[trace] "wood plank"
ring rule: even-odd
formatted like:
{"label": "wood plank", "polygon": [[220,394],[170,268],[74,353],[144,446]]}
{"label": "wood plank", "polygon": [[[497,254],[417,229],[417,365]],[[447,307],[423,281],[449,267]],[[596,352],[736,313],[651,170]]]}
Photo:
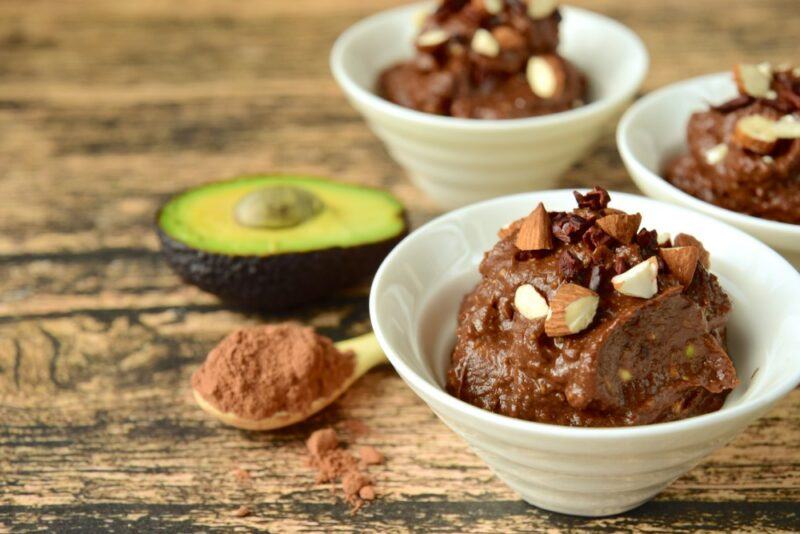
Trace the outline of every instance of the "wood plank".
{"label": "wood plank", "polygon": [[[785,531],[800,531],[800,391],[796,390],[765,417],[639,510],[613,518],[592,520],[547,513],[524,504],[385,367],[368,374],[340,402],[303,425],[268,434],[233,431],[208,420],[191,402],[187,380],[208,349],[234,326],[296,318],[339,340],[369,330],[365,286],[297,312],[274,316],[246,315],[226,308],[209,295],[182,285],[160,258],[153,230],[154,211],[176,190],[215,179],[271,171],[324,175],[388,188],[407,204],[415,227],[439,213],[412,185],[340,93],[327,70],[327,54],[336,36],[352,22],[375,11],[404,3],[399,0],[192,1],[130,0],[4,0],[0,5],[0,421],[0,531],[40,528],[54,531],[267,529],[273,531],[475,531]],[[726,69],[738,60],[795,60],[800,13],[796,0],[664,1],[578,0],[572,3],[615,17],[639,32],[651,51],[651,70],[643,91],[687,77]],[[389,464],[375,471],[383,497],[354,516],[326,487],[314,487],[303,457],[303,438],[325,423],[342,429],[352,417],[365,421],[373,431],[361,440],[385,451]],[[600,185],[616,190],[635,191],[619,160],[611,127],[595,149],[560,180],[561,187]],[[240,484],[230,472],[240,466],[254,476],[250,484]],[[229,513],[243,503],[253,508],[253,517],[233,518]]]}

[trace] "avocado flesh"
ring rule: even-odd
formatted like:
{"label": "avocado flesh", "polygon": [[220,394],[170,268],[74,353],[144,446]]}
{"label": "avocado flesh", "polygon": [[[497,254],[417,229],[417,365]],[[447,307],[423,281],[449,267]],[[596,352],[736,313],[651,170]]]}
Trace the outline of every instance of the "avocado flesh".
{"label": "avocado flesh", "polygon": [[[190,190],[175,197],[164,206],[157,217],[158,231],[165,257],[171,266],[184,280],[205,290],[236,306],[267,311],[283,310],[313,301],[355,284],[374,274],[384,257],[407,232],[407,223],[402,205],[388,193],[379,190],[318,179],[262,176],[215,183]],[[247,227],[236,222],[233,213],[237,201],[254,190],[273,185],[289,185],[306,189],[319,197],[323,204],[322,211],[294,227],[277,229]]]}
{"label": "avocado flesh", "polygon": [[[380,242],[402,233],[405,228],[402,205],[389,194],[383,191],[314,178],[268,177],[270,176],[242,178],[226,182],[219,182],[187,191],[168,202],[159,215],[159,225],[162,231],[172,238],[198,250],[234,255],[264,255],[303,252],[335,247],[345,247]],[[305,189],[318,197],[323,203],[323,209],[312,218],[294,227],[276,229],[247,227],[238,223],[234,216],[235,206],[240,199],[257,189],[275,185],[288,185]]]}

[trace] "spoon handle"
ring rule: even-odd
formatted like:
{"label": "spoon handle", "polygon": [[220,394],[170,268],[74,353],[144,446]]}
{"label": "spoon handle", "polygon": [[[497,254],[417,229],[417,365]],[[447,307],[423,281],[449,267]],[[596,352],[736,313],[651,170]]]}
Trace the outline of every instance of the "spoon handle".
{"label": "spoon handle", "polygon": [[356,366],[353,374],[354,378],[358,378],[377,365],[388,362],[373,332],[368,333],[354,338],[341,341],[335,344],[338,350],[343,351],[348,351],[352,350],[355,354],[356,362]]}

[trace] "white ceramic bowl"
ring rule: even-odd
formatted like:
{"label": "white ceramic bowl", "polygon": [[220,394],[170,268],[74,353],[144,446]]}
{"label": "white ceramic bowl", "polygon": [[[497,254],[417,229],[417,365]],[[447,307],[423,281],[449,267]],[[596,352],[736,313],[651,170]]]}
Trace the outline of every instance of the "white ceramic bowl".
{"label": "white ceramic bowl", "polygon": [[686,142],[686,127],[692,113],[708,109],[709,103],[718,104],[736,96],[737,92],[730,73],[719,73],[695,78],[674,84],[650,93],[632,106],[624,115],[619,124],[617,132],[617,144],[624,163],[637,186],[648,196],[688,207],[729,223],[745,231],[777,249],[796,265],[800,267],[800,225],[777,222],[743,214],[716,206],[685,193],[662,178],[662,169],[669,159],[688,150]]}
{"label": "white ceramic bowl", "polygon": [[690,232],[702,240],[712,255],[712,268],[735,305],[728,324],[729,350],[741,381],[720,411],[680,421],[636,427],[602,428],[579,428],[536,423],[502,416],[474,407],[445,393],[445,370],[454,344],[457,310],[462,297],[480,280],[477,269],[485,251],[495,244],[497,228],[524,215],[541,200],[551,210],[573,209],[575,201],[569,190],[514,195],[484,202],[443,215],[412,233],[391,252],[378,271],[371,290],[370,317],[379,342],[401,377],[453,431],[462,436],[498,477],[530,503],[549,510],[576,515],[599,516],[622,512],[645,502],[712,452],[725,444],[800,382],[800,275],[774,251],[748,235],[714,219],[677,206],[623,193],[612,193],[612,206],[642,213],[644,226],[674,233]]}
{"label": "white ceramic bowl", "polygon": [[353,106],[362,113],[374,133],[382,140],[395,160],[406,169],[412,181],[442,207],[450,208],[503,194],[552,187],[557,178],[585,153],[601,134],[605,125],[615,118],[630,101],[646,75],[649,56],[642,42],[631,30],[609,18],[578,8],[562,7],[561,40],[560,52],[588,75],[592,102],[574,110],[541,117],[505,120],[462,119],[428,114],[401,107],[378,97],[374,91],[379,72],[395,62],[412,57],[415,32],[414,15],[430,4],[421,3],[385,11],[358,22],[338,38],[331,52],[330,64],[334,76]]}

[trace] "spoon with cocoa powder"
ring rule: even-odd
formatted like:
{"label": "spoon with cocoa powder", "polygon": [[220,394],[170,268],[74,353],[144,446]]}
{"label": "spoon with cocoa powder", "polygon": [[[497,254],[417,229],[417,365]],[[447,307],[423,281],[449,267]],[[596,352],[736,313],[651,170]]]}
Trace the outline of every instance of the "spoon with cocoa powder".
{"label": "spoon with cocoa powder", "polygon": [[315,332],[313,328],[289,322],[244,328],[234,331],[211,350],[202,366],[192,375],[192,387],[195,400],[202,409],[225,424],[247,430],[272,430],[298,423],[330,405],[359,378],[376,365],[387,361],[373,333],[335,343],[330,339]]}

